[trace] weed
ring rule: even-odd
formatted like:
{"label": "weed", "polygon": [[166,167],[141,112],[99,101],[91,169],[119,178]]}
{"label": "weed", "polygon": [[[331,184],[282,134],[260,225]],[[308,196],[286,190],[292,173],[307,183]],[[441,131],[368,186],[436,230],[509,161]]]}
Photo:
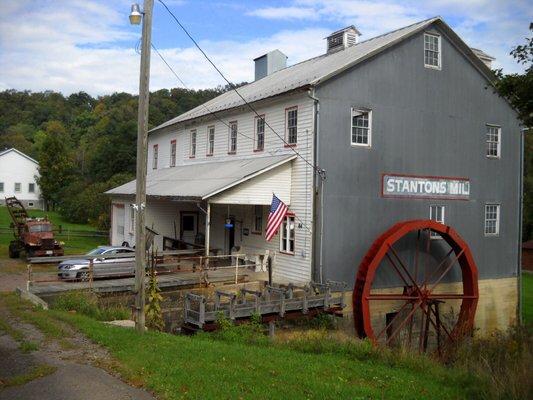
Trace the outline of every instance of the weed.
{"label": "weed", "polygon": [[129,319],[130,314],[125,306],[120,305],[116,305],[105,307],[100,307],[98,303],[98,297],[94,294],[86,292],[69,292],[58,297],[53,304],[54,309],[65,311],[75,311],[82,314],[100,321],[120,320]]}
{"label": "weed", "polygon": [[39,345],[37,343],[29,341],[22,341],[19,345],[19,349],[24,353],[29,353],[35,351],[36,351],[39,349]]}
{"label": "weed", "polygon": [[24,336],[22,332],[14,328],[6,321],[2,319],[0,319],[0,331],[4,332],[10,336],[15,340],[19,342],[23,340]]}
{"label": "weed", "polygon": [[22,385],[31,381],[51,374],[55,372],[57,368],[46,364],[42,364],[35,367],[27,373],[14,376],[3,381],[0,381],[0,388],[3,388]]}

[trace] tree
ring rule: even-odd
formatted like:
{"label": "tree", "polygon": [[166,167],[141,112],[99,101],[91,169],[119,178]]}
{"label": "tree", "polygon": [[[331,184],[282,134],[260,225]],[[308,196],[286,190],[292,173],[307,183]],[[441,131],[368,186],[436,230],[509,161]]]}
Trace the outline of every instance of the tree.
{"label": "tree", "polygon": [[45,202],[54,209],[57,204],[60,203],[64,189],[68,184],[72,176],[73,170],[73,165],[70,158],[68,146],[68,139],[66,131],[62,123],[58,121],[52,121],[47,124],[45,131],[46,136],[42,142],[39,157],[39,176],[36,181],[40,187]]}
{"label": "tree", "polygon": [[[504,75],[501,70],[496,72],[500,79],[496,82],[496,87],[499,93],[506,98],[517,111],[522,122],[529,129],[525,135],[524,154],[524,197],[523,220],[523,241],[533,239],[533,133],[530,128],[533,128],[533,36],[526,38],[525,44],[516,46],[510,53],[515,59],[519,63],[526,67],[524,74],[510,74]],[[529,28],[533,35],[533,23],[531,23]]]}

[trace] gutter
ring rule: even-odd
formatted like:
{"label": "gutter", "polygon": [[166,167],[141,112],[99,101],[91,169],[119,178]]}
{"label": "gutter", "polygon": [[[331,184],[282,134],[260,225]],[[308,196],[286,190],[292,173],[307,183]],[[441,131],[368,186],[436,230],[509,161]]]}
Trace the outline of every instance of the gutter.
{"label": "gutter", "polygon": [[517,320],[519,324],[523,324],[523,306],[522,283],[522,246],[523,234],[522,236],[523,223],[522,219],[523,217],[524,179],[524,157],[525,137],[525,133],[531,128],[522,128],[520,131],[520,165],[519,188],[520,192],[519,197],[518,220],[519,231],[518,234],[518,244],[517,267],[517,283],[518,293]]}
{"label": "gutter", "polygon": [[[313,272],[312,272],[314,280],[321,283],[323,282],[323,197],[324,179],[322,179],[314,172],[313,177],[313,231],[316,232],[316,226],[317,206],[316,197],[318,193],[319,184],[321,189],[320,198],[320,229],[318,233],[318,238],[315,233],[313,235],[313,260],[312,264]],[[315,88],[313,87],[308,90],[308,97],[314,101],[313,142],[313,159],[315,168],[318,167],[318,160],[320,140],[319,139],[319,127],[320,105],[319,99],[315,95]],[[319,265],[317,270],[316,261],[316,250],[317,239],[319,243],[318,258]]]}

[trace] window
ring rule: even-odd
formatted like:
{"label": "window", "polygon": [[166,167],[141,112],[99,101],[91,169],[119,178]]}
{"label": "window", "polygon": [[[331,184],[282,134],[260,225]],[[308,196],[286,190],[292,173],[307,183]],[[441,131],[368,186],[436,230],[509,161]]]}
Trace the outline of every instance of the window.
{"label": "window", "polygon": [[28,202],[28,207],[34,208],[32,207],[34,207],[34,203],[32,202]]}
{"label": "window", "polygon": [[501,127],[493,125],[486,125],[486,156],[489,158],[500,158],[501,138]]}
{"label": "window", "polygon": [[34,193],[35,191],[35,183],[29,183],[28,186],[28,192],[30,193]]}
{"label": "window", "polygon": [[254,228],[252,232],[253,233],[257,234],[261,234],[262,233],[263,221],[263,206],[259,205],[255,205],[254,208]]}
{"label": "window", "polygon": [[264,142],[265,124],[264,115],[255,118],[255,123],[256,127],[255,132],[255,138],[254,142],[255,146],[254,151],[263,151],[264,149]]}
{"label": "window", "polygon": [[424,63],[425,67],[439,69],[441,68],[441,62],[440,57],[441,49],[440,36],[435,34],[425,33],[424,36]]}
{"label": "window", "polygon": [[157,169],[158,163],[158,145],[156,144],[154,145],[153,146],[153,162],[152,167],[153,169]]}
{"label": "window", "polygon": [[293,107],[286,110],[286,140],[289,145],[295,145],[297,142],[297,127],[298,111],[297,107]]}
{"label": "window", "polygon": [[212,156],[214,152],[215,129],[215,127],[213,126],[209,126],[211,127],[208,127],[207,149],[207,156]]}
{"label": "window", "polygon": [[280,251],[285,253],[294,254],[295,246],[295,219],[294,215],[287,215],[283,223],[281,228],[280,243]]}
{"label": "window", "polygon": [[4,192],[4,182],[0,182],[0,192]]}
{"label": "window", "polygon": [[351,145],[358,146],[366,146],[370,147],[371,143],[371,110],[365,110],[352,108],[351,113]]}
{"label": "window", "polygon": [[196,155],[197,134],[197,132],[196,130],[192,130],[190,133],[190,151],[189,156],[190,158],[194,158]]}
{"label": "window", "polygon": [[135,204],[130,204],[130,222],[129,231],[130,233],[134,233],[135,229]]}
{"label": "window", "polygon": [[229,136],[228,153],[232,154],[236,153],[237,149],[237,138],[238,126],[236,121],[232,122],[230,122],[229,132]]}
{"label": "window", "polygon": [[[430,219],[440,223],[443,224],[445,223],[445,206],[439,205],[431,205],[430,208]],[[431,231],[430,236],[433,239],[441,239],[441,237],[438,233]]]}
{"label": "window", "polygon": [[484,231],[486,236],[496,236],[499,234],[500,216],[500,204],[485,204],[485,222]]}
{"label": "window", "polygon": [[175,167],[176,163],[176,140],[171,140],[170,151],[170,167]]}
{"label": "window", "polygon": [[14,186],[14,191],[17,192],[21,192],[21,183],[15,183]]}

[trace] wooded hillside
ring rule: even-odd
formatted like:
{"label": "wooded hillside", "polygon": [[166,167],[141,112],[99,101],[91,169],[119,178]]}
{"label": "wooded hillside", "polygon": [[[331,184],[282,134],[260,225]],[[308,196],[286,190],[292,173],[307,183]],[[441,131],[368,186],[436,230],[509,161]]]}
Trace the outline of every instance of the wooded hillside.
{"label": "wooded hillside", "polygon": [[[0,149],[14,147],[40,161],[41,175],[39,182],[45,199],[52,208],[58,209],[71,222],[89,222],[103,229],[107,228],[109,201],[101,192],[134,178],[136,157],[137,117],[137,96],[125,93],[118,93],[95,98],[82,91],[66,97],[60,93],[50,91],[35,93],[24,91],[7,90],[0,93]],[[177,88],[151,93],[150,100],[149,123],[150,129],[224,92],[227,88],[220,88],[196,91]]]}

